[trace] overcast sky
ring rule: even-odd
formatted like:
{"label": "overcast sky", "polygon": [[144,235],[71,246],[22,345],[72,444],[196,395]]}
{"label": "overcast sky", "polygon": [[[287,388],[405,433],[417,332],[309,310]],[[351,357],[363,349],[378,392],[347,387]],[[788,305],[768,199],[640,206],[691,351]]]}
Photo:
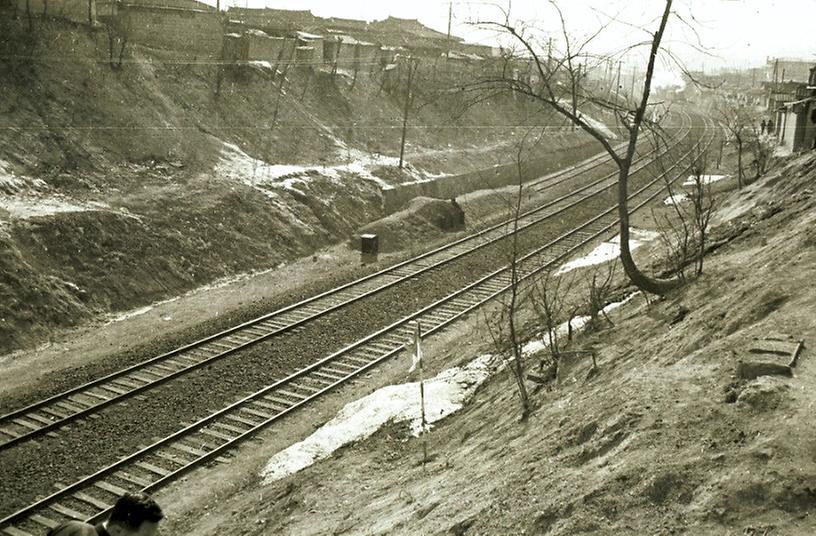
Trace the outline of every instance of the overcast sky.
{"label": "overcast sky", "polygon": [[[816,17],[816,0],[675,0],[675,9],[697,32],[708,54],[701,53],[688,44],[697,42],[697,38],[679,18],[672,19],[665,43],[693,69],[751,64],[760,66],[768,56],[813,58],[816,54],[816,43],[813,39]],[[317,16],[334,16],[372,20],[394,16],[404,18],[416,18],[427,25],[443,32],[447,29],[449,1],[441,0],[225,0],[230,5],[287,9],[309,9]],[[469,41],[490,42],[494,35],[467,23],[480,20],[499,20],[502,16],[497,6],[505,8],[510,4],[511,18],[543,30],[542,35],[557,32],[555,14],[546,0],[527,0],[471,1],[453,0],[453,33]],[[655,28],[654,17],[658,15],[663,3],[657,0],[566,0],[560,2],[573,34],[592,32],[603,22],[614,16],[625,22]],[[625,24],[614,24],[595,40],[595,48],[614,49],[631,43],[638,32]]]}

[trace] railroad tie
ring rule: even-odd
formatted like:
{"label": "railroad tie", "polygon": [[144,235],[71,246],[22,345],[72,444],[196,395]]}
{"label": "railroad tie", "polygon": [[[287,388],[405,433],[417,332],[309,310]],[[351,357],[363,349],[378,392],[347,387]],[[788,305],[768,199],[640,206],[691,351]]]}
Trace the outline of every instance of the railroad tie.
{"label": "railroad tie", "polygon": [[58,513],[66,516],[73,519],[78,520],[85,519],[87,515],[77,511],[64,505],[60,503],[53,503],[49,505],[49,508]]}
{"label": "railroad tie", "polygon": [[86,493],[80,491],[76,491],[73,495],[75,499],[88,504],[92,506],[101,510],[106,510],[112,507],[113,505],[106,502],[98,499]]}
{"label": "railroad tie", "polygon": [[3,533],[9,536],[35,536],[35,535],[12,526],[10,526],[3,529]]}

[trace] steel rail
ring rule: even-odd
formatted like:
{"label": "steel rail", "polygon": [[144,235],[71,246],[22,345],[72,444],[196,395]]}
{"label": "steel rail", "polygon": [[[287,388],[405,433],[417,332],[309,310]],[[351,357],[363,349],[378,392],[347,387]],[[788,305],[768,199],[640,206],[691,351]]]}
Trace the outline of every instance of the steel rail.
{"label": "steel rail", "polygon": [[[128,490],[152,491],[209,461],[217,459],[240,442],[298,408],[402,351],[403,343],[412,331],[410,323],[419,319],[429,328],[425,331],[428,337],[509,289],[509,266],[504,266],[480,279],[319,361],[171,435],[0,520],[2,533],[12,536],[27,536],[55,526],[64,518],[99,520],[108,512],[116,496]],[[617,224],[616,205],[606,210],[521,258],[521,281],[525,281],[608,232]],[[630,213],[639,210],[663,191],[662,185],[650,194],[649,190],[680,164],[676,163],[628,197],[632,200],[644,193],[648,195],[631,209]],[[675,182],[687,171],[688,165],[676,177],[667,181]],[[583,230],[590,230],[589,237],[578,234]],[[612,215],[611,223],[604,219]]]}
{"label": "steel rail", "polygon": [[[616,176],[614,172],[520,215],[521,225],[514,231],[507,231],[505,221],[399,264],[237,326],[191,344],[120,370],[1,416],[0,421],[0,438],[7,437],[0,445],[0,450],[28,441],[150,389],[253,345],[305,325],[311,321],[474,252],[508,236],[514,232],[520,232],[567,210],[614,186],[610,180]],[[384,274],[396,278],[371,288],[358,289],[354,294],[321,308],[313,304],[320,299],[334,297],[353,286],[358,286]],[[572,198],[596,186],[600,187],[573,202],[536,218],[540,212]],[[290,321],[272,320],[285,313],[291,313]],[[633,175],[652,163],[648,162],[632,169]],[[433,257],[447,252],[447,256],[433,262]],[[466,244],[488,237],[470,248]],[[658,151],[652,149],[642,160]],[[413,264],[420,268],[405,271]],[[431,259],[432,263],[424,264],[420,261]],[[689,128],[680,139],[689,135]],[[270,323],[259,328],[265,322]]]}

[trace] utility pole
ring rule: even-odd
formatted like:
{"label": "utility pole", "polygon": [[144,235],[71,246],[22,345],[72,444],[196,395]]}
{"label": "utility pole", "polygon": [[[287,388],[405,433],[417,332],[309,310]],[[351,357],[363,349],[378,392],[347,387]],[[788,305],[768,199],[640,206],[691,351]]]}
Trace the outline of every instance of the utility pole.
{"label": "utility pole", "polygon": [[452,14],[452,1],[450,1],[449,4],[448,22],[447,31],[447,45],[446,60],[449,59],[450,51],[451,32]]}
{"label": "utility pole", "polygon": [[412,57],[408,57],[408,81],[404,107],[402,134],[400,150],[399,169],[403,169],[404,157],[404,151],[406,138],[408,117],[410,107],[412,99],[412,86],[414,74],[416,68],[416,60]]}
{"label": "utility pole", "polygon": [[634,65],[632,68],[632,76],[631,83],[630,94],[633,100],[634,100],[634,90],[635,84],[636,68]]}
{"label": "utility pole", "polygon": [[618,61],[617,75],[617,79],[615,89],[616,98],[616,102],[620,95],[620,89],[621,67],[621,61]]}

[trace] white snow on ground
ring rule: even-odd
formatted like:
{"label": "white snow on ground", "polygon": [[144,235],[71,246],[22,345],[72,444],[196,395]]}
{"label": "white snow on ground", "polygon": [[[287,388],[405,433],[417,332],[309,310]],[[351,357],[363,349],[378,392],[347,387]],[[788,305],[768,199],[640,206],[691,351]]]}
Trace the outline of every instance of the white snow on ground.
{"label": "white snow on ground", "polygon": [[0,192],[14,193],[29,189],[34,190],[38,190],[44,187],[45,183],[40,179],[36,179],[16,175],[11,169],[11,165],[6,161],[0,159]]}
{"label": "white snow on ground", "polygon": [[684,193],[679,194],[674,194],[667,197],[663,200],[663,204],[668,206],[681,204],[689,201],[690,198],[688,194]]}
{"label": "white snow on ground", "polygon": [[[591,318],[588,316],[577,316],[559,325],[555,330],[555,334],[559,337],[568,334],[570,323],[574,332],[584,328]],[[531,355],[542,351],[549,346],[549,338],[546,333],[541,333],[541,338],[532,340],[523,345],[522,350],[523,355]],[[635,292],[619,302],[614,302],[609,304],[603,308],[603,312],[607,314],[616,309],[626,304],[641,292]]]}
{"label": "white snow on ground", "polygon": [[[728,175],[703,175],[701,178],[704,185],[710,184],[728,178]],[[695,185],[695,176],[689,176],[681,185],[686,187]]]}
{"label": "white snow on ground", "polygon": [[579,111],[579,117],[592,127],[598,130],[608,139],[614,140],[619,137],[613,132],[603,123]]}
{"label": "white snow on ground", "polygon": [[[555,273],[555,275],[560,275],[579,268],[596,265],[611,261],[617,258],[620,254],[620,236],[618,234],[610,240],[602,243],[585,256],[570,261],[562,265]],[[656,239],[659,235],[655,232],[632,228],[630,231],[630,237],[629,244],[632,251],[645,244]]]}
{"label": "white snow on ground", "polygon": [[40,216],[46,216],[59,213],[78,212],[82,212],[92,210],[96,210],[100,207],[80,204],[56,197],[43,198],[25,197],[14,196],[0,198],[0,208],[6,211],[13,217],[19,219],[27,219]]}
{"label": "white snow on ground", "polygon": [[[578,110],[578,117],[582,119],[590,126],[598,130],[608,139],[613,140],[619,137],[613,132],[602,122],[593,118]],[[563,99],[556,99],[559,103],[571,108],[571,104],[567,101]]]}
{"label": "white snow on ground", "polygon": [[[301,442],[292,445],[271,458],[261,473],[265,485],[297,472],[330,455],[339,448],[350,443],[370,436],[388,422],[409,422],[413,434],[417,436],[421,430],[419,386],[418,381],[383,387],[365,397],[349,403],[331,420]],[[463,407],[464,403],[471,397],[477,387],[499,368],[492,355],[482,355],[464,366],[447,369],[432,378],[424,381],[426,422],[431,423],[438,421]]]}
{"label": "white snow on ground", "polygon": [[[363,179],[375,182],[383,189],[390,189],[394,187],[371,173],[371,169],[382,166],[398,167],[399,158],[364,152],[346,147],[341,150],[340,155],[346,158],[346,163],[329,166],[310,166],[271,164],[252,157],[233,144],[224,143],[221,158],[215,169],[217,175],[231,180],[235,180],[257,188],[270,197],[276,196],[267,188],[279,188],[299,191],[296,185],[309,183],[317,174],[339,183],[341,173],[356,175]],[[430,175],[407,165],[403,168],[417,179],[413,182],[425,182],[445,175]]]}

